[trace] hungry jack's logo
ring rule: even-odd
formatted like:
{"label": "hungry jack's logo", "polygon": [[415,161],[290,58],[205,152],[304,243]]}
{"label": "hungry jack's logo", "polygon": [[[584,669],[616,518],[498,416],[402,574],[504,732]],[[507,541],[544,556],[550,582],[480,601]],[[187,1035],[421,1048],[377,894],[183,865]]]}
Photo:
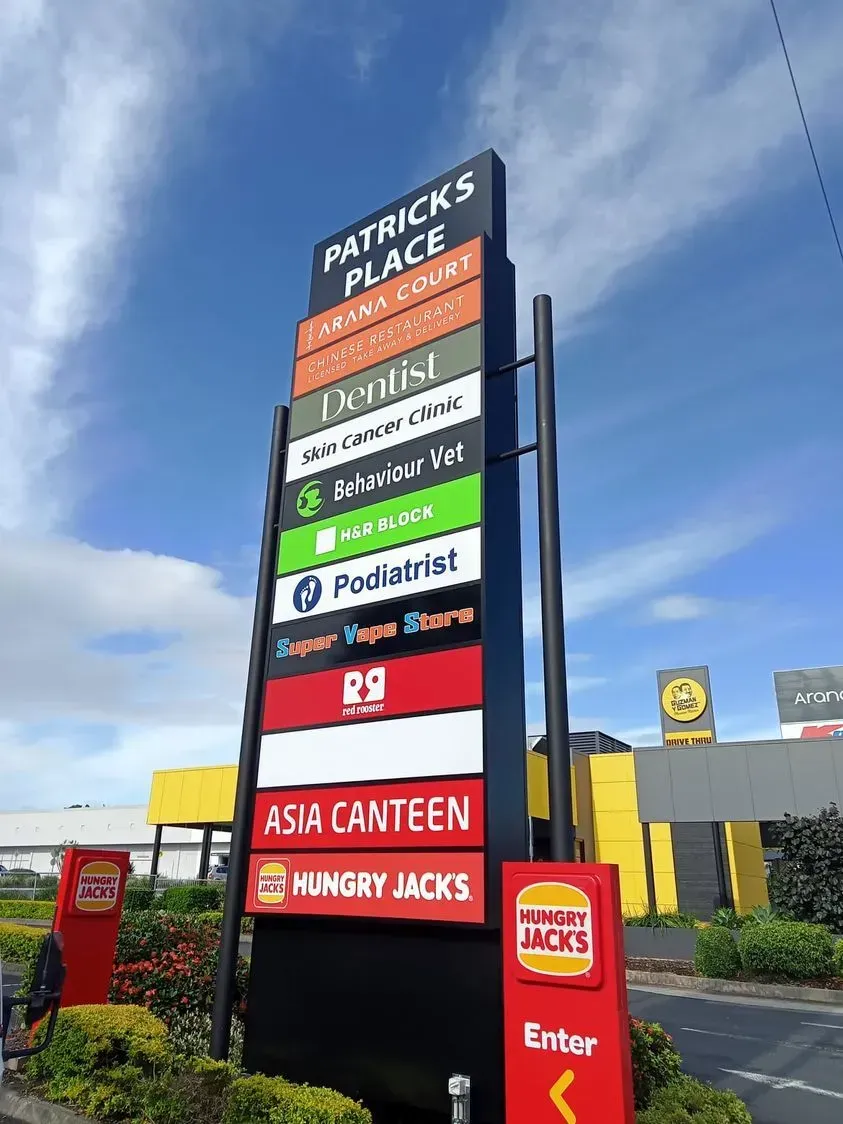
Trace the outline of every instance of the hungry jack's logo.
{"label": "hungry jack's logo", "polygon": [[281,909],[285,908],[288,904],[290,869],[290,861],[285,859],[263,861],[258,864],[255,891],[256,903],[264,905],[274,905]]}
{"label": "hungry jack's logo", "polygon": [[522,889],[516,898],[517,924],[516,950],[518,961],[528,971],[547,976],[582,976],[594,967],[595,959],[593,907],[590,898],[583,890],[569,883],[534,883]]}
{"label": "hungry jack's logo", "polygon": [[120,883],[120,868],[112,862],[100,860],[83,864],[79,871],[75,897],[75,908],[88,912],[107,912],[115,909]]}

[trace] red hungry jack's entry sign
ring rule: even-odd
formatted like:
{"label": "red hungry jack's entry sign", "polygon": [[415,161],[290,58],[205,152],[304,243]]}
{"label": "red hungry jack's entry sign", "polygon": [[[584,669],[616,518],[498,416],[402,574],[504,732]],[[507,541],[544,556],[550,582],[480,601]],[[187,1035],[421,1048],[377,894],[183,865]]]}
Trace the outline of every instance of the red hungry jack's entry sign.
{"label": "red hungry jack's entry sign", "polygon": [[603,864],[541,864],[504,864],[503,909],[503,967],[505,1042],[506,1124],[635,1124],[618,868]]}
{"label": "red hungry jack's entry sign", "polygon": [[62,933],[64,940],[63,958],[67,971],[61,1005],[107,1004],[129,864],[129,852],[94,850],[71,847],[65,853],[58,891],[54,930]]}

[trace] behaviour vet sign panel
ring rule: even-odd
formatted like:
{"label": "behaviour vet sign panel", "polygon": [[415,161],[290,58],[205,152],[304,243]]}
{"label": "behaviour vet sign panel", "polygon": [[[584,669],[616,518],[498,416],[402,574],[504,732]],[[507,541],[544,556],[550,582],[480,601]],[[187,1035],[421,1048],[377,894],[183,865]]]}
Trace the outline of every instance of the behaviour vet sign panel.
{"label": "behaviour vet sign panel", "polygon": [[[512,567],[512,536],[518,536],[517,466],[498,469],[498,479],[517,485],[500,498],[486,492],[487,431],[485,365],[511,361],[514,336],[511,267],[502,252],[503,219],[499,160],[489,152],[316,247],[309,314],[297,327],[271,638],[267,661],[252,873],[247,899],[249,912],[406,919],[481,924],[487,922],[486,833],[487,765],[486,680],[490,670],[521,651],[520,561]],[[458,817],[445,831],[423,818],[420,830],[372,817],[369,831],[341,831],[341,808],[378,808],[378,792],[398,785],[413,809],[428,807],[436,786],[448,788],[446,807],[470,809],[470,824]],[[496,620],[514,622],[506,631],[506,647],[485,645],[486,571],[509,567],[506,603],[496,607]],[[494,445],[516,441],[514,392],[494,406]],[[485,523],[492,502],[500,523],[509,511],[507,547],[486,556]],[[506,790],[526,825],[525,784],[505,783],[501,771],[489,791]],[[346,855],[337,871],[298,851],[331,849]],[[450,875],[468,878],[471,892],[448,891]],[[523,738],[523,705],[506,751]],[[286,830],[267,830],[273,808]],[[520,669],[513,695],[517,707],[521,685]]]}

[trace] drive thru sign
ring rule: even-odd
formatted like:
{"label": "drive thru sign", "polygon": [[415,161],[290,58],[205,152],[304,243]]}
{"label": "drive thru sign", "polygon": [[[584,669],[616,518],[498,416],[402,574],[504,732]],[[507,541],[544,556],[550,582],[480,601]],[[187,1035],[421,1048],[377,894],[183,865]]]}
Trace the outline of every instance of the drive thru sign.
{"label": "drive thru sign", "polygon": [[541,864],[504,864],[503,918],[506,1108],[506,1124],[634,1124],[631,1058],[618,872],[615,866],[599,864]]}

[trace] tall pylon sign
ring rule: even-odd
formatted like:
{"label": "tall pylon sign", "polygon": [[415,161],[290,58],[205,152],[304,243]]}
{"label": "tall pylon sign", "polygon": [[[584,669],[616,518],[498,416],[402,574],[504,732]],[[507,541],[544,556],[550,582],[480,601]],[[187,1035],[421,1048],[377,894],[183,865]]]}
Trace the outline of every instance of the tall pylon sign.
{"label": "tall pylon sign", "polygon": [[474,1120],[502,1119],[501,866],[528,858],[518,480],[517,443],[514,268],[506,256],[505,167],[490,150],[319,243],[314,250],[308,315],[297,325],[275,578],[245,911],[256,916],[245,1051],[248,1067],[339,1089],[378,1107],[441,1110],[450,1072],[472,1073]]}

